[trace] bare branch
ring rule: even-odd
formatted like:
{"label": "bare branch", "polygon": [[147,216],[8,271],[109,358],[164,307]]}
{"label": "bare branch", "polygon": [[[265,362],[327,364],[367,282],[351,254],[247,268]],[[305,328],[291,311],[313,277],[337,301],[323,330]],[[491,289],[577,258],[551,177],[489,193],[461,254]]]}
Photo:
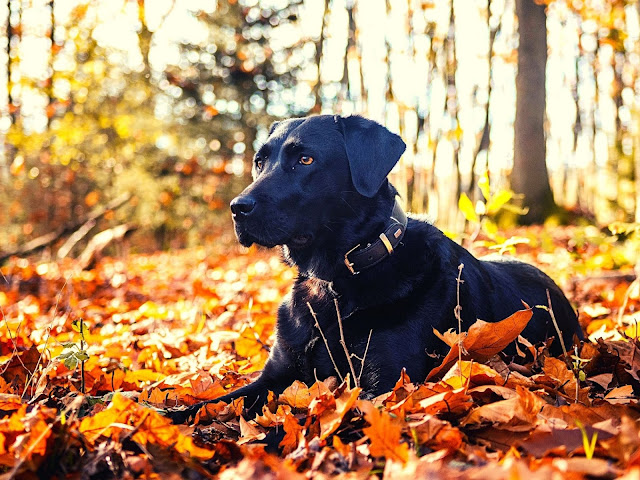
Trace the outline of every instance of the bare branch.
{"label": "bare branch", "polygon": [[340,372],[335,361],[331,351],[327,340],[322,330],[318,321],[317,316],[309,302],[306,303],[313,317],[315,322],[315,326],[317,327],[324,342],[331,361],[337,374],[341,381],[344,381],[344,378]]}
{"label": "bare branch", "polygon": [[462,320],[461,316],[462,308],[460,301],[460,285],[465,282],[461,278],[463,268],[465,264],[461,263],[458,268],[459,272],[456,280],[457,284],[457,303],[454,309],[454,313],[455,317],[458,321],[458,361],[460,366],[462,359],[462,354],[464,350],[463,342],[462,329]]}
{"label": "bare branch", "polygon": [[351,357],[345,342],[342,320],[337,299],[334,298],[334,302],[336,310],[339,327],[340,339],[340,343],[345,353],[350,369],[352,377],[354,381],[356,387],[359,387],[359,377],[356,376],[355,370],[352,362]]}

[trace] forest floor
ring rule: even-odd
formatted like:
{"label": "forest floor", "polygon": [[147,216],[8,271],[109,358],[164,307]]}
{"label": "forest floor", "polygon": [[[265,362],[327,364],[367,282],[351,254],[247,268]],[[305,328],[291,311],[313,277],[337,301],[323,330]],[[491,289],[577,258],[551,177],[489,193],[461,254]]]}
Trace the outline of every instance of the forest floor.
{"label": "forest floor", "polygon": [[[159,413],[160,409],[212,399],[255,378],[268,356],[278,303],[291,285],[296,272],[280,263],[277,252],[236,247],[230,237],[209,248],[101,260],[93,270],[83,271],[72,261],[35,263],[15,258],[0,270],[0,478],[224,478],[228,479],[333,477],[350,478],[505,478],[640,478],[640,344],[637,331],[640,318],[640,288],[633,269],[638,262],[638,242],[621,241],[593,227],[529,227],[508,233],[530,241],[517,246],[517,258],[536,264],[557,281],[580,312],[580,322],[590,339],[563,358],[550,357],[543,347],[518,339],[519,356],[513,359],[475,354],[487,336],[481,330],[463,340],[469,354],[444,363],[433,381],[417,384],[400,371],[395,389],[372,402],[358,398],[359,388],[330,380],[310,385],[295,383],[269,403],[257,418],[242,417],[242,399],[229,404],[213,403],[199,413],[194,425],[174,425]],[[275,429],[286,432],[277,453],[267,453],[261,441]]]}

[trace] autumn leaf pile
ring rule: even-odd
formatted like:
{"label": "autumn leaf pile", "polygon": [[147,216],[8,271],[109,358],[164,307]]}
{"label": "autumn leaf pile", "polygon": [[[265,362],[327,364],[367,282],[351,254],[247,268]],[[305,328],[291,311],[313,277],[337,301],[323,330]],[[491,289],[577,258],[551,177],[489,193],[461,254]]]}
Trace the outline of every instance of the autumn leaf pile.
{"label": "autumn leaf pile", "polygon": [[[569,351],[566,357],[549,357],[544,345],[533,345],[517,335],[531,313],[525,308],[497,325],[475,324],[466,336],[449,331],[438,335],[453,348],[423,384],[416,383],[401,371],[394,390],[374,400],[364,400],[348,379],[340,385],[334,378],[308,385],[296,381],[279,396],[272,395],[261,413],[253,418],[242,416],[243,401],[215,402],[200,410],[193,425],[174,425],[160,413],[166,408],[209,400],[254,380],[268,356],[277,307],[296,274],[280,262],[276,252],[240,249],[225,242],[211,248],[103,260],[93,270],[83,271],[72,261],[57,263],[13,259],[0,270],[0,468],[4,478],[220,478],[224,479],[333,477],[358,478],[527,478],[640,477],[640,344],[637,331],[640,307],[639,285],[633,270],[638,260],[637,243],[616,241],[592,228],[525,229],[515,232],[532,243],[518,246],[518,257],[535,263],[554,276],[577,307],[589,341]],[[498,354],[504,343],[516,337],[519,355],[512,360]]]}

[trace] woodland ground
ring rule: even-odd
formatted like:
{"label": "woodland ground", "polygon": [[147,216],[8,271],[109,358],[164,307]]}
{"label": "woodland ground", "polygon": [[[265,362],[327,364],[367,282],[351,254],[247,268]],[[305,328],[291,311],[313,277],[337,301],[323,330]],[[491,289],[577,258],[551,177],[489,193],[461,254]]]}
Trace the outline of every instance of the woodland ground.
{"label": "woodland ground", "polygon": [[[257,418],[242,418],[242,400],[227,405],[215,402],[199,413],[195,425],[172,425],[157,409],[212,399],[255,378],[268,355],[277,306],[296,274],[280,262],[276,252],[236,247],[229,235],[210,248],[101,260],[93,270],[81,271],[73,261],[50,263],[13,259],[1,269],[0,390],[0,478],[295,478],[340,476],[344,478],[494,478],[640,478],[640,345],[637,328],[640,306],[639,282],[633,281],[639,243],[621,241],[593,227],[529,228],[508,233],[529,239],[529,245],[517,245],[517,257],[540,266],[560,284],[579,311],[581,323],[590,340],[570,350],[565,358],[549,357],[543,347],[519,338],[520,356],[511,361],[495,355],[530,315],[525,310],[486,330],[478,323],[465,339],[452,333],[443,336],[453,349],[428,383],[417,384],[399,371],[396,389],[372,402],[358,399],[359,388],[330,380],[310,385],[295,383],[268,404]],[[279,454],[266,453],[260,442],[273,428],[285,431]]]}

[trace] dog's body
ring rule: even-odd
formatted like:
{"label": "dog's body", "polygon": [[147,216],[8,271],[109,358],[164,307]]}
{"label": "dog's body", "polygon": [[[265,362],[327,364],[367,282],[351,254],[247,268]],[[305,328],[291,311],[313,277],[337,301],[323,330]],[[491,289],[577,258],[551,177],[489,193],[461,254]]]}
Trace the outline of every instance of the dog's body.
{"label": "dog's body", "polygon": [[[276,340],[261,376],[254,382],[215,401],[246,396],[245,405],[258,411],[269,390],[279,393],[296,379],[309,383],[332,376],[345,376],[352,371],[341,343],[335,301],[339,307],[347,349],[352,355],[352,366],[359,378],[365,395],[373,396],[390,391],[404,367],[413,381],[422,382],[437,362],[430,353],[444,354],[449,348],[433,334],[433,328],[441,332],[458,327],[454,314],[459,290],[463,329],[467,329],[478,319],[497,322],[523,308],[522,301],[532,306],[548,304],[547,289],[566,345],[571,346],[574,334],[583,338],[575,313],[562,292],[549,277],[531,265],[514,261],[481,261],[429,223],[411,218],[405,224],[394,211],[396,191],[385,178],[405,149],[402,140],[378,124],[359,117],[318,116],[275,123],[266,143],[255,156],[254,181],[231,205],[239,241],[246,246],[256,243],[270,247],[282,244],[284,259],[298,268],[299,274],[291,293],[279,307]],[[532,318],[522,335],[533,343],[556,335],[548,312],[535,308]],[[383,248],[357,272],[350,259],[372,245]],[[557,338],[550,347],[557,353],[561,350]],[[457,281],[459,265],[463,264],[461,285]],[[392,232],[391,238],[381,239],[381,232]],[[364,365],[359,361],[367,349]],[[182,412],[194,413],[198,406]]]}

